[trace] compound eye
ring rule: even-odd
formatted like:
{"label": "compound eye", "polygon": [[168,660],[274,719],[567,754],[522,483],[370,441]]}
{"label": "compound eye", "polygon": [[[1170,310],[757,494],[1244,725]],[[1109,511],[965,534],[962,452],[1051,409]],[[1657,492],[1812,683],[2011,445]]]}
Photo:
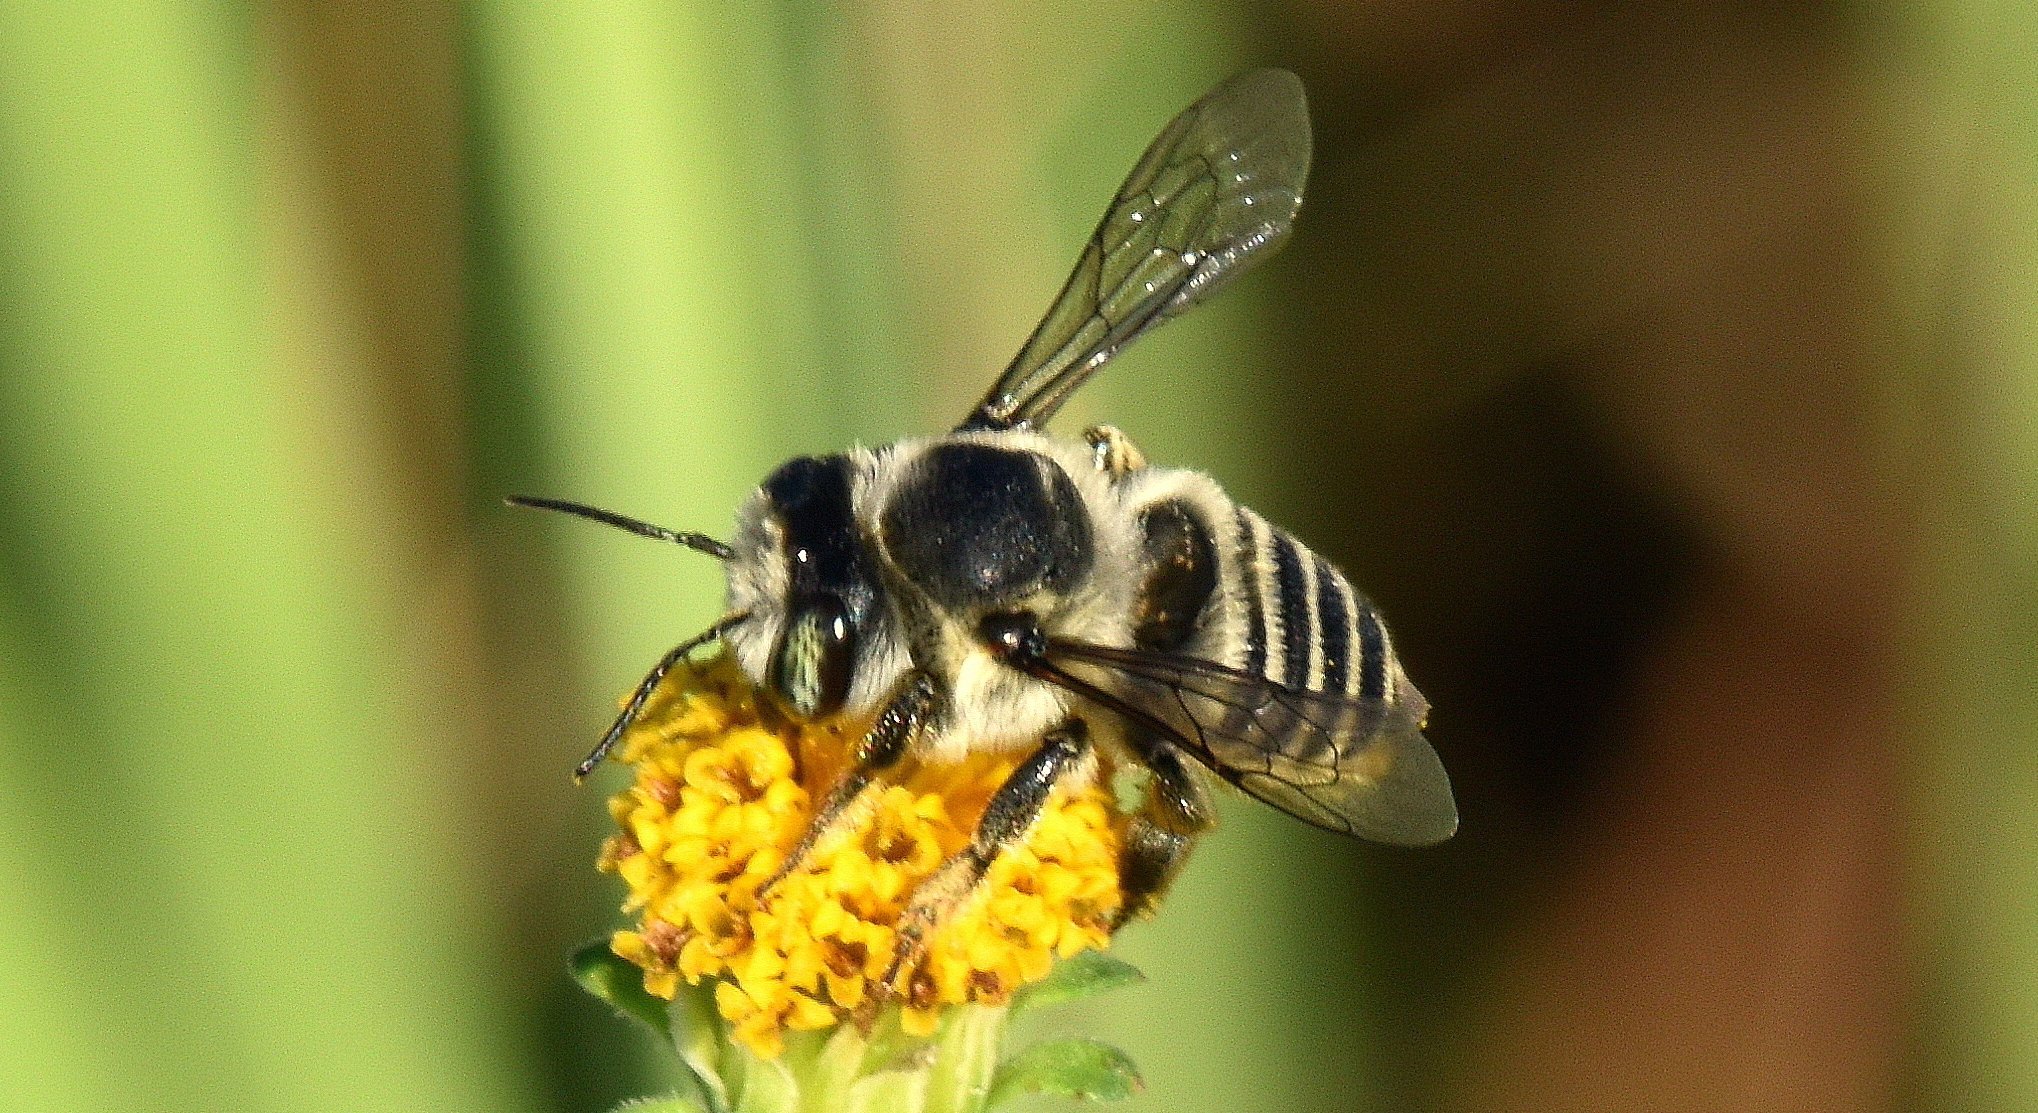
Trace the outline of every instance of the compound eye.
{"label": "compound eye", "polygon": [[799,719],[812,720],[831,714],[843,706],[851,684],[856,644],[855,631],[843,602],[835,595],[823,594],[795,602],[773,660],[772,687],[787,710]]}

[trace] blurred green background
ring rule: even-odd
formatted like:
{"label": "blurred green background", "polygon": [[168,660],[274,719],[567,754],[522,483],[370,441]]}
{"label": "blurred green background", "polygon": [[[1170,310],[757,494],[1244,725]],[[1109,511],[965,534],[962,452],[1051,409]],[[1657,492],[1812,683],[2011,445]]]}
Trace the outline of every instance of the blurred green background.
{"label": "blurred green background", "polygon": [[1223,75],[1259,63],[1301,72],[1317,118],[1317,167],[1294,246],[1264,273],[1127,353],[1060,421],[1120,423],[1156,461],[1200,466],[1347,567],[1387,608],[1459,789],[1464,833],[1436,852],[1392,852],[1331,839],[1233,799],[1162,917],[1122,940],[1152,981],[1070,1024],[1128,1047],[1148,1075],[1137,1109],[2038,1110],[2038,487],[2038,12],[2019,4],[1435,3],[737,4],[157,4],[0,3],[0,1110],[596,1110],[659,1087],[659,1056],[567,981],[567,952],[616,923],[617,885],[592,871],[613,774],[576,792],[565,775],[646,665],[718,613],[718,568],[682,553],[500,507],[516,491],[580,499],[675,526],[721,532],[746,489],[786,455],[948,428],[1025,336],[1122,173],[1162,121]]}

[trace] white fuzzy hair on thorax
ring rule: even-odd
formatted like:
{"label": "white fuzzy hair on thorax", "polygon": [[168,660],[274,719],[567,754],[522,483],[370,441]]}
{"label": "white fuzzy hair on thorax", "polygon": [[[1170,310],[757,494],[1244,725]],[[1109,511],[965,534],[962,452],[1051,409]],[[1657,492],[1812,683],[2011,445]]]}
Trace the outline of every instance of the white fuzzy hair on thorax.
{"label": "white fuzzy hair on thorax", "polygon": [[[874,715],[914,664],[934,674],[949,694],[947,713],[918,746],[923,756],[944,761],[973,750],[1029,747],[1070,715],[1070,697],[1057,687],[1018,672],[985,649],[977,633],[978,614],[953,614],[924,604],[913,609],[932,615],[931,628],[907,631],[897,594],[916,590],[885,553],[874,526],[919,456],[937,444],[965,441],[1038,454],[1067,473],[1089,518],[1092,554],[1089,572],[1068,592],[1021,602],[1036,611],[1047,635],[1113,646],[1130,644],[1131,615],[1142,574],[1136,512],[1126,501],[1127,491],[1099,470],[1088,446],[1025,431],[983,431],[901,441],[876,450],[850,449],[852,517],[864,532],[861,542],[873,557],[887,619],[879,629],[864,632],[843,714],[854,718]],[[768,499],[760,489],[740,507],[728,570],[728,607],[751,616],[725,635],[738,663],[756,685],[765,687],[773,654],[785,625],[789,577],[779,524],[772,520]]]}

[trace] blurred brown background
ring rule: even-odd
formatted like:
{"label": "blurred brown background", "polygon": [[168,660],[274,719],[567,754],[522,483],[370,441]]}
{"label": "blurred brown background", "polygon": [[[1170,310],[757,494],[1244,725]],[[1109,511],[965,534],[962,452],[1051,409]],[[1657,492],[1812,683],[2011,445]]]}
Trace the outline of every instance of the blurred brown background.
{"label": "blurred brown background", "polygon": [[658,549],[501,510],[504,493],[555,494],[710,532],[782,457],[948,427],[1024,337],[1123,171],[1166,117],[1232,70],[1271,63],[1302,74],[1317,127],[1315,168],[1297,237],[1266,272],[1124,355],[1059,424],[1111,419],[1158,461],[1201,467],[1347,568],[1386,608],[1459,793],[1463,833],[1438,851],[1394,852],[1326,837],[1235,799],[1162,916],[1123,940],[1152,982],[1071,1022],[1130,1049],[1147,1073],[1141,1109],[2022,1110],[2038,1104],[2038,790],[2027,750],[2038,617],[2032,494],[2038,447],[2038,13],[2019,5],[1097,3],[1054,12],[1017,4],[110,6],[0,8],[0,876],[1,1106],[11,1109],[601,1109],[658,1087],[659,1057],[565,979],[563,956],[614,923],[615,886],[592,872],[604,787],[566,784],[615,692],[716,612],[719,570]]}

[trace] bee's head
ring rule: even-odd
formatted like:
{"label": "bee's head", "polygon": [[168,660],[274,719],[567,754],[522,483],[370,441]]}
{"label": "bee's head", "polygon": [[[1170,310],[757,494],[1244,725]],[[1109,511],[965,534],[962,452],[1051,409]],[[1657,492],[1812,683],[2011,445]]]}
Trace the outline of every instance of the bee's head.
{"label": "bee's head", "polygon": [[872,686],[861,665],[882,636],[885,617],[851,505],[851,462],[847,456],[799,457],[779,467],[765,480],[742,513],[730,568],[730,609],[748,611],[751,619],[729,632],[728,639],[743,667],[793,716],[806,721],[829,716],[856,702],[860,675]]}

